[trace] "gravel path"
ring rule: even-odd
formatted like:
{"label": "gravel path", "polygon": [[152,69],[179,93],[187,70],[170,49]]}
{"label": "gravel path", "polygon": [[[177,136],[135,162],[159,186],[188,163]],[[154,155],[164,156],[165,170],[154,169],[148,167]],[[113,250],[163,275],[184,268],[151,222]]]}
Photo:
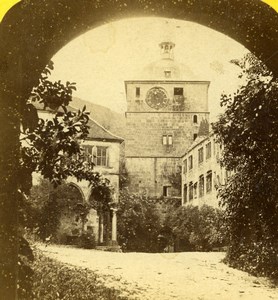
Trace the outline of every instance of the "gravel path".
{"label": "gravel path", "polygon": [[38,247],[48,256],[57,260],[77,266],[85,267],[100,275],[105,285],[111,287],[121,290],[123,295],[128,295],[130,299],[148,299],[165,300],[163,299],[196,300],[235,300],[239,299],[250,300],[278,299],[278,288],[272,288],[266,279],[253,277],[244,272],[233,269],[220,262],[224,255],[223,253],[188,253],[169,253],[157,254],[135,253],[117,253],[78,249],[58,246],[48,246],[46,247],[42,245]]}

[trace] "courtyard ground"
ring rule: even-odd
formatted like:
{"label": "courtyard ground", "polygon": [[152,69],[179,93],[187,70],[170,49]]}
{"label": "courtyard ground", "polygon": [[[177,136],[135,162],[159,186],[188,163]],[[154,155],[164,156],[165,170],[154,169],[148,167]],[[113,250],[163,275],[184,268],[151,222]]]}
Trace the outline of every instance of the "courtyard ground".
{"label": "courtyard ground", "polygon": [[115,288],[131,299],[141,299],[145,300],[150,299],[163,300],[170,299],[189,300],[193,299],[202,300],[215,300],[219,299],[223,300],[250,299],[255,300],[274,299],[278,299],[278,289],[273,287],[266,279],[251,276],[244,272],[230,268],[221,262],[224,256],[224,253],[215,252],[211,253],[192,252],[180,253],[163,253],[159,254],[139,253],[116,253],[48,245],[49,246],[41,245],[38,247],[48,256],[62,262],[89,269],[98,274],[103,282],[105,286]]}

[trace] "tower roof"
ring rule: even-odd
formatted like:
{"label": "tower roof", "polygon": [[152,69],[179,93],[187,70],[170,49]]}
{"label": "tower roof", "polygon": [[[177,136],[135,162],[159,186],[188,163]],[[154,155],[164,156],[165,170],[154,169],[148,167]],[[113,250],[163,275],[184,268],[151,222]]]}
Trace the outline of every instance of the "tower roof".
{"label": "tower roof", "polygon": [[153,80],[196,80],[196,77],[190,68],[185,65],[175,61],[174,57],[174,53],[175,43],[168,41],[164,41],[159,44],[160,50],[160,55],[161,55],[160,59],[153,62],[149,64],[144,68],[140,79]]}

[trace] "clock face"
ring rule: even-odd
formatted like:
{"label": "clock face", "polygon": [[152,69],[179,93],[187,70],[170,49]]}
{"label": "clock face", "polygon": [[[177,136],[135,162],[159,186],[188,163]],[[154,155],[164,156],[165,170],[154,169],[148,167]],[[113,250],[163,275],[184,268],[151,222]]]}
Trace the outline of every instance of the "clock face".
{"label": "clock face", "polygon": [[150,107],[158,110],[166,106],[168,102],[168,99],[165,91],[164,90],[164,89],[158,87],[154,87],[147,92],[146,101],[146,102]]}

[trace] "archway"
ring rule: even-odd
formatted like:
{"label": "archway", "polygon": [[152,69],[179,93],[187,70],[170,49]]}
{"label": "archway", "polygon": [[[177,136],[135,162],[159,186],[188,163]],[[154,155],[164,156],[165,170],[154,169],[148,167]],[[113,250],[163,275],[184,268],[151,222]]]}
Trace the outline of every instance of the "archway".
{"label": "archway", "polygon": [[78,0],[70,4],[65,0],[41,0],[37,1],[28,1],[16,4],[6,15],[1,24],[1,46],[0,50],[1,58],[2,79],[6,84],[6,90],[9,85],[26,96],[35,84],[38,76],[43,68],[52,56],[62,47],[75,37],[86,31],[102,24],[124,18],[136,16],[157,16],[192,21],[216,30],[229,36],[243,45],[263,61],[276,73],[278,63],[277,52],[277,32],[278,18],[276,12],[267,5],[259,0],[248,0],[242,1],[236,0],[220,3],[216,0],[210,1],[204,5],[203,1],[199,0],[194,2],[185,0],[181,1],[130,1],[115,1],[114,5],[109,0],[94,2],[87,0]]}
{"label": "archway", "polygon": [[82,233],[84,231],[86,214],[85,213],[83,205],[84,201],[84,196],[82,190],[75,184],[70,183],[66,184],[66,183],[58,187],[56,193],[56,197],[58,198],[60,210],[59,215],[59,225],[56,232],[52,234],[55,235],[55,239],[58,243],[69,244],[73,244],[77,243],[77,239]]}
{"label": "archway", "polygon": [[[209,27],[226,34],[242,44],[262,60],[277,76],[278,58],[276,52],[278,47],[277,33],[278,17],[274,10],[259,0],[233,0],[220,2],[216,0],[208,1],[204,6],[204,1],[174,0],[153,1],[133,0],[104,0],[100,1],[78,0],[70,2],[66,0],[32,0],[19,3],[12,8],[3,19],[0,30],[0,102],[1,112],[0,116],[1,124],[0,128],[1,146],[0,156],[1,162],[1,200],[0,204],[1,236],[1,257],[11,259],[6,263],[8,272],[16,274],[16,267],[13,263],[17,258],[17,242],[10,243],[9,236],[16,237],[17,225],[17,189],[19,153],[19,113],[33,86],[37,84],[39,74],[52,56],[62,47],[75,37],[90,29],[114,20],[136,16],[158,16],[193,21]],[[11,299],[10,294],[5,299]]]}

